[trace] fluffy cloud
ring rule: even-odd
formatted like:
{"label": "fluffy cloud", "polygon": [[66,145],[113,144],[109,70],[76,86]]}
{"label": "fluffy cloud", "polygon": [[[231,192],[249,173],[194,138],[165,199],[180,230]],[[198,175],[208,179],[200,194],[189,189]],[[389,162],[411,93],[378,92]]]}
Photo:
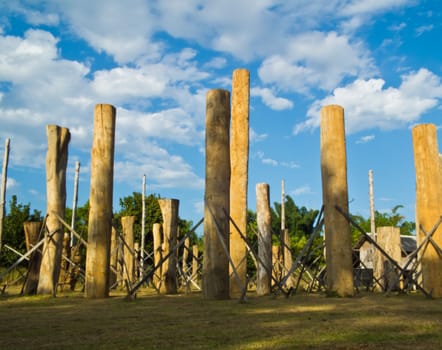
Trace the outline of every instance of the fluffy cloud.
{"label": "fluffy cloud", "polygon": [[345,110],[347,132],[352,133],[375,128],[384,129],[395,129],[416,122],[422,115],[438,105],[442,96],[442,85],[441,78],[425,68],[402,76],[402,83],[398,88],[390,87],[384,87],[385,81],[381,79],[357,80],[347,86],[335,89],[332,95],[314,102],[307,114],[307,120],[295,126],[294,133],[296,134],[302,131],[319,127],[320,108],[325,105],[336,104],[343,106]]}
{"label": "fluffy cloud", "polygon": [[274,110],[282,110],[289,109],[293,108],[293,102],[287,99],[280,97],[275,96],[272,90],[267,88],[255,88],[250,89],[251,96],[259,96],[262,100],[265,105]]}
{"label": "fluffy cloud", "polygon": [[320,32],[312,32],[302,34],[294,38],[288,43],[285,53],[281,55],[274,55],[264,60],[258,71],[259,76],[264,83],[277,85],[287,91],[307,93],[313,88],[328,90],[338,85],[344,77],[365,76],[373,74],[375,69],[371,59],[361,43],[351,43],[349,37],[341,35],[335,32],[326,33]]}

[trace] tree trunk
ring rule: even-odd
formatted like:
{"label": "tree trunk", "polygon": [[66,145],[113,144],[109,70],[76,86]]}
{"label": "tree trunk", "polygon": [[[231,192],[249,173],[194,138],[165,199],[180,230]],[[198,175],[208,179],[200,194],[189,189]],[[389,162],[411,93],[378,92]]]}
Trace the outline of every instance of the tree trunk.
{"label": "tree trunk", "polygon": [[121,218],[121,222],[122,226],[123,236],[125,243],[123,251],[125,268],[124,275],[124,279],[129,281],[129,284],[132,284],[134,281],[134,261],[135,257],[133,253],[134,253],[134,229],[133,231],[135,220],[135,216],[125,216]]}
{"label": "tree trunk", "polygon": [[230,156],[229,143],[230,109],[230,92],[218,89],[208,91],[206,101],[206,165],[205,188],[204,235],[203,276],[203,294],[205,298],[214,299],[229,299],[229,261],[220,238],[224,241],[224,246],[229,247],[230,179]]}
{"label": "tree trunk", "polygon": [[264,183],[256,184],[256,197],[257,215],[258,237],[258,257],[259,255],[257,274],[257,295],[268,295],[271,291],[272,251],[271,215],[270,212],[269,185]]}
{"label": "tree trunk", "polygon": [[[247,197],[248,175],[249,133],[249,109],[250,87],[249,85],[250,77],[249,71],[245,69],[237,69],[233,72],[232,87],[232,116],[230,154],[231,160],[230,204],[230,216],[243,235],[246,235],[247,221]],[[241,284],[246,288],[247,278],[247,253],[246,244],[237,230],[231,222],[230,227],[230,254]],[[233,273],[232,267],[230,265],[230,297],[237,297],[241,295],[241,289]]]}
{"label": "tree trunk", "polygon": [[62,224],[54,214],[55,213],[64,219],[66,202],[66,171],[68,156],[68,147],[70,139],[70,134],[68,129],[55,125],[47,125],[48,148],[46,162],[47,202],[47,213],[46,226],[48,234],[43,247],[38,287],[37,294],[51,294],[55,297],[57,284],[59,279],[62,255],[62,249],[64,234],[64,230]]}
{"label": "tree trunk", "polygon": [[321,124],[320,139],[322,183],[323,195],[326,253],[327,283],[327,291],[330,295],[347,296],[352,296],[354,292],[352,258],[351,233],[348,221],[336,210],[335,206],[339,206],[344,212],[348,213],[348,199],[347,174],[344,117],[344,111],[342,107],[335,105],[322,107],[321,114]]}
{"label": "tree trunk", "polygon": [[114,151],[116,112],[114,106],[101,104],[95,106],[94,121],[94,136],[91,155],[91,179],[89,221],[88,228],[88,246],[86,260],[86,275],[85,296],[88,298],[103,298],[108,297],[109,293],[110,239],[111,241],[112,219],[113,181]]}
{"label": "tree trunk", "polygon": [[[177,240],[178,220],[179,200],[175,199],[160,199],[158,200],[162,214],[163,220],[163,254],[166,255],[171,251],[175,249]],[[161,293],[174,294],[177,292],[177,276],[176,271],[177,255],[175,250],[164,263],[162,269],[162,282],[160,290]]]}
{"label": "tree trunk", "polygon": [[[417,237],[418,243],[425,239],[425,233],[420,230],[418,225],[421,225],[427,234],[430,232],[439,219],[442,213],[442,180],[439,162],[439,150],[437,137],[436,126],[432,124],[424,124],[413,127],[412,132],[416,178],[416,219]],[[432,291],[432,296],[438,298],[442,297],[442,260],[434,246],[430,243],[425,251],[423,252],[421,261],[422,267],[422,279],[424,289],[429,292]],[[436,231],[432,238],[437,245],[442,249],[442,224]]]}
{"label": "tree trunk", "polygon": [[[24,286],[23,293],[26,295],[32,295],[37,293],[37,289],[38,285],[41,260],[41,253],[37,248],[30,256],[28,267],[28,272],[26,281]],[[28,252],[32,247],[38,243],[42,224],[41,222],[24,222],[24,229],[26,241],[26,248]]]}

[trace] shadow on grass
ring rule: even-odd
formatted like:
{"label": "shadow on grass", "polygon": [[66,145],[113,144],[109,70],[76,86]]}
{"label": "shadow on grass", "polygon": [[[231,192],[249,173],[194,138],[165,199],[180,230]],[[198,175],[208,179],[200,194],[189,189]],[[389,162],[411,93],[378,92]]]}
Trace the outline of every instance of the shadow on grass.
{"label": "shadow on grass", "polygon": [[43,297],[1,297],[0,302],[0,348],[7,349],[204,349],[218,348],[223,349],[328,349],[332,348],[355,349],[389,348],[394,349],[425,349],[442,348],[442,300],[428,300],[419,295],[389,297],[373,294],[344,299],[326,297],[322,295],[297,295],[288,299],[281,297],[250,297],[248,303],[242,305],[236,300],[215,301],[205,300],[198,292],[187,295],[159,296],[146,289],[134,301],[126,301],[122,294],[107,299],[95,300],[84,299],[80,293],[72,293],[55,298]]}

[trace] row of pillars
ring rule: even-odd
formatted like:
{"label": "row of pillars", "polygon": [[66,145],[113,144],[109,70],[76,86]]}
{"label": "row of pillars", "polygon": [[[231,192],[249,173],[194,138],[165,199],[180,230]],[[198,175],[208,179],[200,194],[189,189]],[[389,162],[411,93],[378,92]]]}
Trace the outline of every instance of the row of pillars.
{"label": "row of pillars", "polygon": [[[206,298],[224,299],[242,292],[247,285],[246,270],[246,245],[239,232],[246,233],[249,130],[249,71],[242,69],[234,70],[232,88],[232,110],[230,104],[230,93],[225,90],[212,90],[208,92],[206,104],[206,165],[204,226],[203,294]],[[353,280],[351,236],[348,221],[336,211],[336,207],[348,213],[348,200],[344,113],[343,107],[334,105],[324,107],[321,111],[321,123],[320,138],[327,274],[327,291],[342,296],[352,296],[354,291]],[[94,135],[91,156],[91,182],[85,296],[92,298],[106,297],[109,291],[110,242],[111,238],[114,148],[116,109],[110,105],[96,105],[94,116]],[[56,126],[48,126],[47,185],[47,236],[43,251],[38,288],[38,293],[55,293],[60,268],[63,234],[63,229],[55,214],[63,218],[65,206],[65,178],[67,158],[67,148],[70,138],[69,130]],[[442,174],[438,151],[435,125],[422,125],[413,128],[413,141],[415,152],[417,222],[428,232],[442,213]],[[260,262],[258,266],[258,294],[268,294],[270,289],[272,258],[271,235],[268,231],[270,217],[268,185],[259,183],[257,190],[258,239],[262,248],[258,253]],[[422,259],[423,281],[425,288],[432,291],[434,296],[442,296],[442,261],[435,247],[429,246]],[[173,289],[176,262],[172,254],[165,263],[164,274],[165,286]],[[172,229],[175,214],[164,227],[165,235],[170,237],[163,244],[176,244],[176,233]],[[438,245],[442,239],[442,233],[437,232],[433,239]],[[166,212],[174,213],[173,201],[163,205],[171,206]]]}
{"label": "row of pillars", "polygon": [[[320,143],[325,235],[327,276],[327,289],[329,293],[335,293],[340,296],[351,296],[354,292],[351,239],[349,223],[344,216],[337,213],[336,206],[348,214],[348,198],[344,111],[341,106],[332,105],[321,108],[320,131]],[[442,162],[440,158],[435,124],[423,124],[413,127],[412,133],[416,179],[416,214],[417,242],[423,241],[427,235],[437,223],[442,214]],[[442,297],[442,257],[439,250],[442,245],[442,228],[437,228],[433,236],[433,242],[421,253],[422,275],[423,288],[435,297]]]}

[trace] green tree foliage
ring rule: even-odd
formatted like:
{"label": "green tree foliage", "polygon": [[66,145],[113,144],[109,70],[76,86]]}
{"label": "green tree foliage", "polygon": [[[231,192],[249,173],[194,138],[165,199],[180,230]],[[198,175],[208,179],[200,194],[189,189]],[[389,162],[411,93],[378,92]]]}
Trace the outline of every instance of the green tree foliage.
{"label": "green tree foliage", "polygon": [[[77,207],[76,212],[74,228],[77,233],[84,239],[87,241],[88,227],[89,210],[90,204],[89,206],[89,200],[82,206]],[[72,218],[72,208],[66,208],[65,215],[65,221],[69,224],[71,224]]]}
{"label": "green tree foliage", "polygon": [[[405,217],[399,213],[399,209],[404,207],[401,205],[396,205],[390,212],[386,212],[382,213],[378,211],[375,211],[375,227],[387,226],[391,226],[400,227],[400,235],[414,235],[415,229],[415,222],[405,220]],[[371,232],[370,218],[365,218],[359,215],[351,215],[352,219],[366,232]],[[352,240],[355,244],[359,239],[361,235],[359,230],[352,226]]]}
{"label": "green tree foliage", "polygon": [[[134,240],[140,242],[141,240],[142,214],[142,194],[139,192],[133,192],[132,195],[119,199],[120,211],[114,214],[114,226],[121,231],[121,217],[131,215],[135,216],[134,231]],[[159,195],[151,194],[145,197],[145,242],[147,251],[153,251],[153,223],[162,223],[162,219],[161,210],[158,201],[160,197]],[[191,230],[193,224],[192,221],[190,221],[179,218],[178,226],[181,237]],[[197,237],[195,233],[191,237],[191,244],[197,244]]]}
{"label": "green tree foliage", "polygon": [[[14,194],[9,202],[9,209],[4,217],[3,238],[2,236],[3,243],[8,245],[22,253],[26,252],[25,237],[23,223],[29,221],[42,221],[43,219],[40,211],[36,210],[31,211],[31,207],[29,203],[27,204],[18,203],[17,196]],[[4,247],[3,247],[0,256],[0,266],[8,267],[19,258],[16,254]]]}
{"label": "green tree foliage", "polygon": [[[315,222],[319,212],[318,210],[308,209],[304,206],[298,207],[290,196],[286,196],[285,203],[285,227],[288,229],[291,242],[291,247],[295,254],[299,253],[307,241],[309,236],[313,233]],[[275,201],[274,206],[271,210],[272,222],[272,229],[274,233],[280,233],[281,227],[281,204],[276,202]]]}

